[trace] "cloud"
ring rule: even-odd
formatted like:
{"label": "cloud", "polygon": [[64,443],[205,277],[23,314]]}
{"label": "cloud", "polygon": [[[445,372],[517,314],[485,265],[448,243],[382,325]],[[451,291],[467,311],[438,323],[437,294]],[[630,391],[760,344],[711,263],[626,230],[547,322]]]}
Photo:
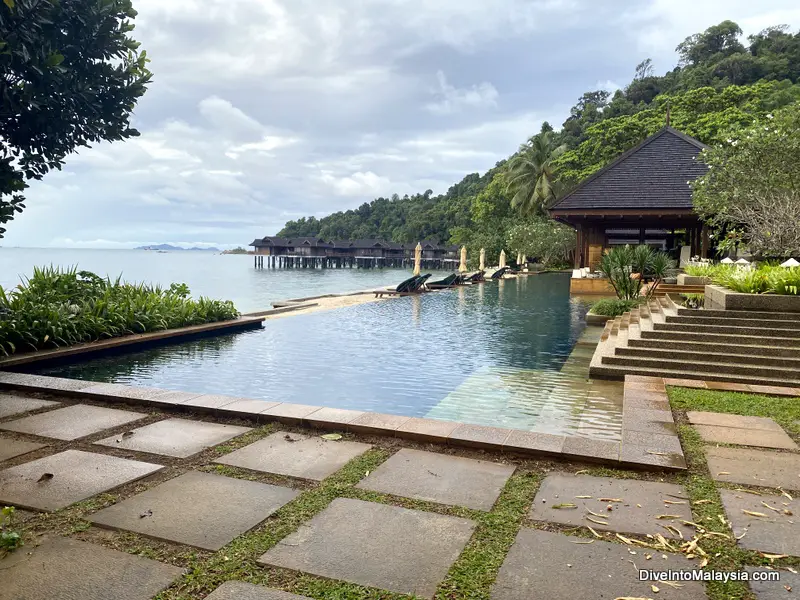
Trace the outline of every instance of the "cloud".
{"label": "cloud", "polygon": [[467,88],[459,89],[449,84],[443,72],[438,70],[437,74],[438,88],[434,93],[438,100],[426,105],[426,109],[435,114],[445,115],[471,108],[477,109],[497,106],[498,92],[491,83],[483,82]]}
{"label": "cloud", "polygon": [[371,171],[363,172],[356,172],[349,176],[337,178],[330,171],[322,171],[320,178],[324,183],[330,186],[337,195],[344,196],[358,197],[369,196],[373,197],[383,194],[389,193],[391,186],[389,178],[381,177]]}
{"label": "cloud", "polygon": [[257,0],[133,0],[138,13],[134,35],[151,58],[154,81],[135,109],[133,120],[142,136],[122,142],[98,144],[69,156],[63,171],[52,172],[28,190],[27,210],[10,224],[3,245],[51,246],[74,245],[128,247],[150,243],[235,246],[278,231],[288,219],[353,208],[380,195],[443,192],[470,172],[485,171],[510,154],[546,120],[558,126],[582,92],[600,87],[612,90],[631,79],[636,64],[649,56],[662,73],[676,62],[674,47],[688,35],[730,17],[750,33],[779,22],[800,26],[799,9],[790,1],[772,0],[768,2],[661,0],[590,2],[586,0]]}

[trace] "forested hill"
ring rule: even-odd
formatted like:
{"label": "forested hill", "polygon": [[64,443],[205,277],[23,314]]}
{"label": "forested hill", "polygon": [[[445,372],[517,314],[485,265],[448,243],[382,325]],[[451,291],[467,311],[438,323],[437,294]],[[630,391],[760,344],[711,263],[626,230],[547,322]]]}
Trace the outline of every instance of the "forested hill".
{"label": "forested hill", "polygon": [[547,204],[619,154],[664,126],[666,107],[670,106],[672,126],[710,145],[718,142],[734,127],[749,124],[786,105],[800,100],[800,32],[791,33],[786,26],[775,26],[747,38],[747,44],[742,43],[742,32],[736,23],[726,21],[685,39],[677,46],[679,65],[662,76],[655,75],[650,58],[636,66],[633,81],[612,96],[606,91],[589,91],[582,95],[558,131],[545,124],[542,131],[523,144],[510,161],[502,161],[482,175],[472,173],[441,195],[433,196],[431,190],[413,196],[378,198],[353,210],[335,213],[321,219],[304,218],[286,223],[278,235],[284,237],[311,236],[340,239],[384,238],[399,242],[411,242],[431,238],[486,247],[490,256],[506,245],[507,234],[514,221],[537,218],[537,211],[516,201],[513,186],[516,182],[514,158],[522,155],[539,156],[545,144],[549,157],[529,161],[552,180],[542,203]]}

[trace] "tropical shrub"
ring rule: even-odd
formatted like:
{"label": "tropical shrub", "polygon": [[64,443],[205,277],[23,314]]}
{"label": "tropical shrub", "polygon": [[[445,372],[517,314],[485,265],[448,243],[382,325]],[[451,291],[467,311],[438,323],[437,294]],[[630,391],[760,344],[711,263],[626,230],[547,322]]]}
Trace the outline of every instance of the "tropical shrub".
{"label": "tropical shrub", "polygon": [[616,317],[636,308],[640,305],[643,299],[639,299],[625,300],[617,298],[618,299],[602,299],[592,305],[591,310],[592,313],[603,316]]}
{"label": "tropical shrub", "polygon": [[703,263],[699,264],[689,264],[684,267],[684,271],[687,275],[699,277],[713,277],[719,270],[720,265],[708,263]]}
{"label": "tropical shrub", "polygon": [[606,276],[620,299],[627,300],[638,298],[641,294],[645,279],[649,279],[653,282],[648,291],[648,297],[652,296],[656,289],[659,282],[665,278],[675,267],[675,262],[664,253],[656,251],[645,245],[634,246],[626,245],[613,248],[602,257],[598,270]]}
{"label": "tropical shrub", "polygon": [[765,263],[756,267],[740,267],[732,265],[714,265],[710,275],[713,283],[727,288],[733,291],[741,293],[761,294],[768,293],[780,295],[800,295],[800,268],[787,268],[774,264]]}
{"label": "tropical shrub", "polygon": [[792,268],[772,267],[767,270],[767,278],[769,282],[768,292],[781,295],[800,295],[800,267]]}
{"label": "tropical shrub", "polygon": [[172,284],[168,289],[140,283],[126,283],[119,280],[104,279],[91,272],[48,267],[34,269],[33,275],[16,288],[7,292],[0,287],[0,354],[4,355],[47,348],[60,347],[112,337],[188,326],[237,318],[239,314],[232,302],[214,300],[202,297],[197,300],[190,299],[190,289],[184,284]]}

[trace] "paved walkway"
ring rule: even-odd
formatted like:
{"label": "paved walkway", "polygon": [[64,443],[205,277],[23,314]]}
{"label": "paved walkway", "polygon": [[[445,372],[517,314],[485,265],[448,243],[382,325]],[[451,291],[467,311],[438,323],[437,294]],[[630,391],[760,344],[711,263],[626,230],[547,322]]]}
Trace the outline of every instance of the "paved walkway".
{"label": "paved walkway", "polygon": [[[380,589],[383,597],[469,597],[453,589],[485,581],[492,600],[613,598],[706,599],[704,583],[639,582],[638,568],[698,570],[715,559],[702,549],[717,535],[736,540],[740,547],[776,556],[800,556],[800,454],[793,439],[770,419],[690,412],[687,417],[706,441],[709,472],[719,483],[730,534],[713,534],[695,519],[697,505],[680,475],[601,470],[585,464],[524,460],[505,455],[357,434],[340,435],[274,424],[263,427],[213,415],[171,414],[89,404],[65,398],[44,400],[14,393],[2,393],[0,405],[0,502],[23,509],[55,513],[47,519],[28,515],[29,531],[43,535],[0,561],[0,600],[49,600],[55,598],[147,600],[164,591],[164,598],[227,600],[286,600],[302,598],[277,589],[303,589],[316,598],[340,597],[346,584],[349,597],[366,597]],[[638,411],[664,412],[663,385],[641,379],[626,389],[627,422],[635,425]],[[674,425],[654,433],[644,424],[633,442],[657,456],[681,451]],[[800,590],[795,574],[784,570],[780,588],[766,582],[753,587],[759,599],[783,598],[790,581]]]}

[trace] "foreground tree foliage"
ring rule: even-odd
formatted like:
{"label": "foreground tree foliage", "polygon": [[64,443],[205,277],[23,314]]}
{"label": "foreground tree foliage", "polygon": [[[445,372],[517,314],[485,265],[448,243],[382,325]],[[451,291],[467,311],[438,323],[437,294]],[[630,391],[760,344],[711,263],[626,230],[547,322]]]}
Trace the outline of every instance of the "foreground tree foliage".
{"label": "foreground tree foliage", "polygon": [[715,229],[729,232],[727,239],[735,240],[756,254],[768,257],[782,257],[800,256],[800,105],[795,104],[768,116],[766,120],[730,132],[730,138],[704,151],[701,159],[710,166],[708,173],[693,183],[693,198],[696,209]]}
{"label": "foreground tree foliage", "polygon": [[128,283],[101,278],[91,272],[49,267],[35,270],[32,276],[21,285],[7,292],[0,286],[0,355],[71,345],[130,334],[182,327],[232,319],[239,315],[232,302],[201,298],[194,300],[189,297],[190,292],[186,284],[174,284],[168,289],[142,284]]}
{"label": "foreground tree foliage", "polygon": [[539,218],[516,223],[510,227],[507,237],[507,247],[515,253],[519,252],[529,257],[536,257],[545,267],[560,266],[568,265],[571,253],[575,248],[576,240],[576,233],[572,228],[550,219]]}
{"label": "foreground tree foliage", "polygon": [[[648,58],[636,65],[634,78],[625,88],[612,94],[604,90],[589,90],[581,96],[558,132],[547,123],[519,151],[482,175],[473,172],[445,193],[434,197],[430,192],[405,197],[379,198],[354,210],[339,212],[321,219],[311,218],[288,222],[278,236],[318,236],[329,239],[383,238],[399,242],[415,242],[433,238],[469,247],[471,263],[480,247],[486,248],[488,262],[495,262],[501,249],[516,250],[507,246],[510,230],[523,219],[523,223],[572,187],[664,126],[669,105],[672,126],[712,146],[726,141],[731,129],[766,122],[767,115],[800,101],[800,33],[791,33],[786,26],[770,27],[743,42],[738,24],[726,21],[689,37],[678,45],[679,65],[662,75],[656,75],[656,65]],[[528,252],[530,259],[543,258]],[[550,153],[537,151],[546,147]]]}
{"label": "foreground tree foliage", "polygon": [[146,67],[146,54],[130,36],[136,14],[129,0],[4,0],[0,5],[0,238],[5,230],[2,226],[24,209],[23,191],[28,187],[27,181],[41,179],[50,169],[60,169],[66,156],[79,147],[102,141],[122,140],[139,134],[128,122],[137,100],[145,93],[151,74]]}

